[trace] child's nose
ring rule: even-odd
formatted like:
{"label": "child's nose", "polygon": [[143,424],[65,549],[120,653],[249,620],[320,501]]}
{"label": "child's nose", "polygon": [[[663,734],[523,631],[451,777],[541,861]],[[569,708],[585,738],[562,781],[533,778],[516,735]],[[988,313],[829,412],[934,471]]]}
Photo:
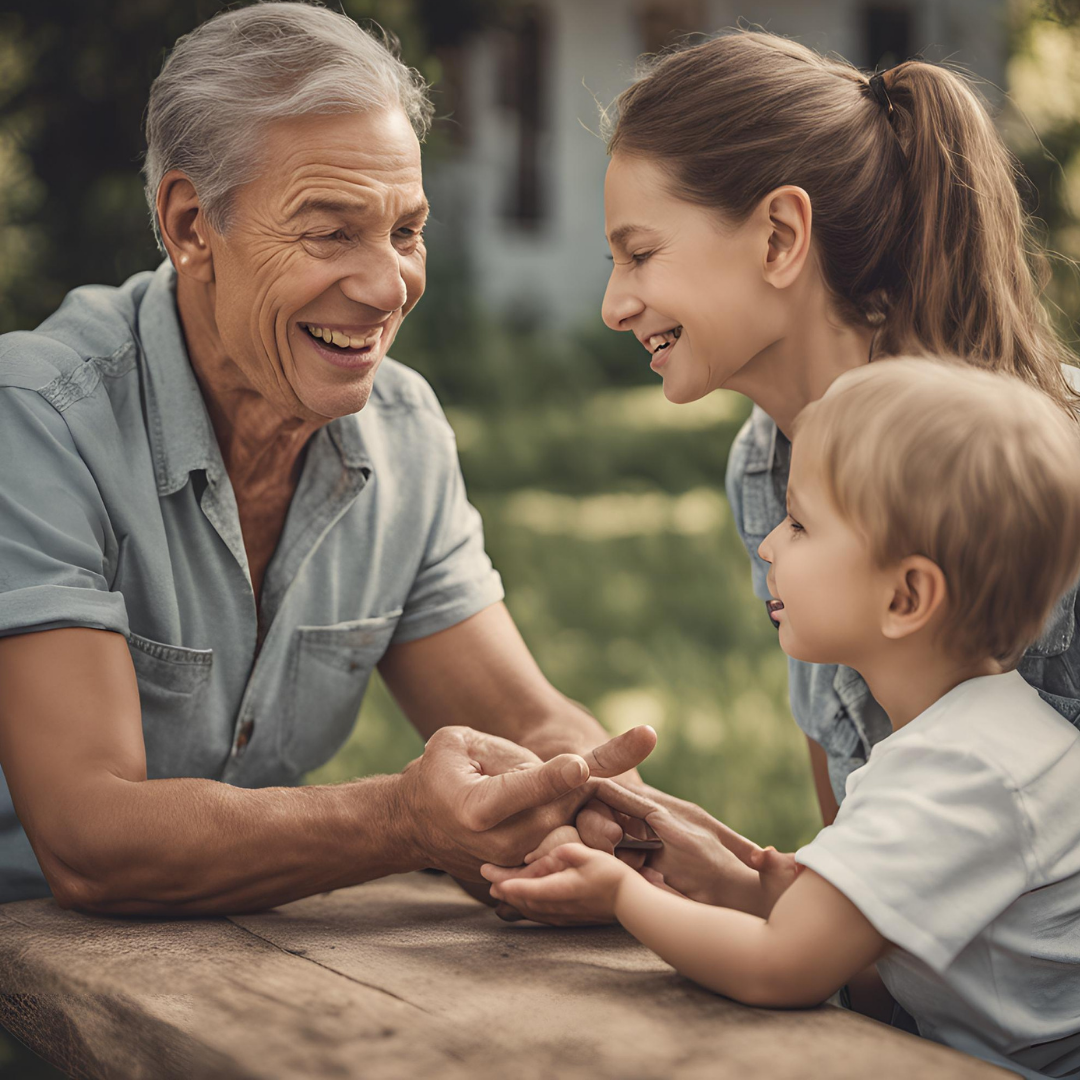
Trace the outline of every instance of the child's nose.
{"label": "child's nose", "polygon": [[771,541],[777,529],[773,529],[761,542],[758,547],[757,552],[758,556],[763,560],[771,564],[773,560],[772,555],[772,546]]}

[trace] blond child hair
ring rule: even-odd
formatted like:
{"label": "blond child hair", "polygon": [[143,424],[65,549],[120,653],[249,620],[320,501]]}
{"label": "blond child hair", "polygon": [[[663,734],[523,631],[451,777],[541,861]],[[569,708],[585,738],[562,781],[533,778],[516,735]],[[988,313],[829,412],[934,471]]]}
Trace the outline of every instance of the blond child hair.
{"label": "blond child hair", "polygon": [[1015,376],[976,369],[953,360],[906,357],[878,361],[841,375],[822,398],[803,409],[796,420],[795,437],[801,454],[810,453],[821,465],[825,487],[839,513],[866,535],[874,557],[883,566],[917,553],[937,563],[946,580],[949,610],[939,632],[948,649],[963,657],[991,657],[1010,669],[1037,637],[1054,604],[1080,576],[1080,435],[1075,421],[1045,395]]}

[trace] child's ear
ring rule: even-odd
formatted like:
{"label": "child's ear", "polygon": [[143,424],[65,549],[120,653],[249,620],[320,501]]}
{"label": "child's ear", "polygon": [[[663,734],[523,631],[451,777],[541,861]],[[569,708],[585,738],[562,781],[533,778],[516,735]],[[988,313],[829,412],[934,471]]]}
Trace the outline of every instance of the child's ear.
{"label": "child's ear", "polygon": [[896,569],[893,592],[889,606],[883,618],[882,632],[885,637],[898,640],[908,636],[924,628],[927,624],[944,606],[947,600],[947,587],[943,572],[933,561],[923,556],[916,555],[904,559]]}

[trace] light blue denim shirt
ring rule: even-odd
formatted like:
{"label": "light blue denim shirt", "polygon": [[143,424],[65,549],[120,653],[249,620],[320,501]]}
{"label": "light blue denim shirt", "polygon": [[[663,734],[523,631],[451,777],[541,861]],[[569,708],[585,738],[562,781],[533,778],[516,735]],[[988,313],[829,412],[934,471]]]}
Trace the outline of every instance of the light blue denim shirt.
{"label": "light blue denim shirt", "polygon": [[[420,638],[455,624],[503,598],[501,583],[485,552],[480,517],[467,501],[452,431],[431,389],[419,375],[387,358],[379,369],[371,399],[361,412],[334,420],[311,438],[281,539],[264,576],[259,626],[233,490],[183,342],[175,301],[175,274],[167,262],[114,288],[91,286],[73,290],[58,311],[35,330],[0,336],[0,635],[76,626],[116,631],[127,639],[139,685],[148,777],[203,777],[245,787],[291,784],[332,756],[352,730],[372,669],[390,644]],[[4,784],[0,788],[0,902],[49,893]]]}
{"label": "light blue denim shirt", "polygon": [[[821,745],[827,754],[830,780],[838,802],[843,800],[847,775],[865,763],[872,746],[892,732],[891,722],[857,671],[841,665],[818,665],[788,658],[791,712],[800,728]],[[755,594],[764,601],[770,599],[766,579],[768,565],[756,554],[759,543],[786,517],[786,500],[791,444],[762,409],[755,407],[732,445],[728,461],[726,484],[735,525],[749,553]],[[1080,727],[1080,636],[1075,635],[1077,592],[1075,588],[1057,604],[1038,642],[1024,655],[1017,669],[1056,710]],[[1072,368],[1066,376],[1076,378]]]}

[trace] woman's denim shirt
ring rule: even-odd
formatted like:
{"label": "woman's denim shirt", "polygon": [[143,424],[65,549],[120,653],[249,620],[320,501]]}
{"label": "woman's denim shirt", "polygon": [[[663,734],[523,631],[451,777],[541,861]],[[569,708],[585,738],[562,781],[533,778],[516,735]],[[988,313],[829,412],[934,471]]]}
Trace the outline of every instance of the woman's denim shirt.
{"label": "woman's denim shirt", "polygon": [[[866,762],[871,746],[892,732],[890,720],[856,670],[840,665],[819,665],[788,658],[791,712],[802,731],[821,745],[827,754],[830,780],[838,802],[843,800],[847,775]],[[756,406],[734,441],[728,460],[726,485],[736,527],[750,555],[754,591],[764,602],[770,596],[766,583],[768,564],[757,555],[758,544],[786,517],[786,493],[792,445],[763,410]],[[1026,653],[1018,666],[1019,673],[1059,712],[1080,728],[1080,641],[1075,634],[1077,591],[1076,587],[1058,602],[1039,640]]]}

